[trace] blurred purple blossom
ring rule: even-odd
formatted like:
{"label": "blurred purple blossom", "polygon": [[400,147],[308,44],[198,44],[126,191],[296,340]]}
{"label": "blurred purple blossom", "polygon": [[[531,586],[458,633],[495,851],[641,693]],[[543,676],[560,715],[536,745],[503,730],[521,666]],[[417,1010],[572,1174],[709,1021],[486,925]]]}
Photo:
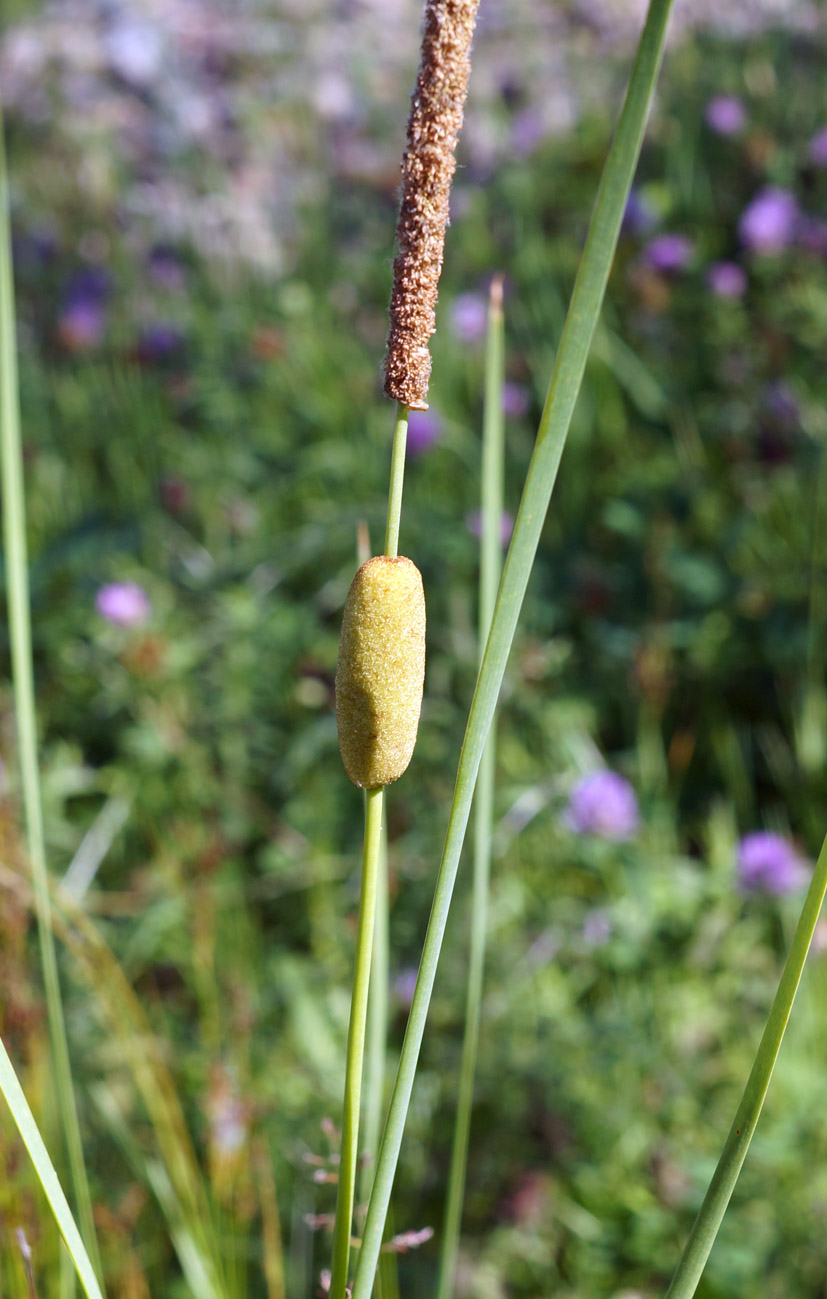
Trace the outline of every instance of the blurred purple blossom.
{"label": "blurred purple blossom", "polygon": [[58,320],[58,334],[61,344],[71,352],[81,352],[90,350],[99,345],[103,337],[106,323],[106,315],[104,303],[90,300],[79,299],[65,306]]}
{"label": "blurred purple blossom", "polygon": [[418,970],[414,967],[405,967],[396,977],[393,982],[393,991],[402,1008],[409,1009],[412,1002],[418,975]]}
{"label": "blurred purple blossom", "polygon": [[741,132],[746,123],[746,112],[740,100],[733,96],[727,95],[719,95],[712,98],[707,104],[705,112],[705,120],[709,128],[714,132],[723,136],[732,136]]}
{"label": "blurred purple blossom", "polygon": [[694,251],[694,246],[691,240],[682,234],[668,233],[656,237],[647,244],[644,253],[645,260],[652,269],[667,273],[680,271],[689,263]]}
{"label": "blurred purple blossom", "polygon": [[452,333],[459,341],[470,343],[478,341],[485,336],[487,320],[487,303],[481,295],[468,293],[457,296],[450,308],[450,320]]}
{"label": "blurred purple blossom", "polygon": [[590,773],[578,780],[571,792],[564,818],[566,825],[577,834],[597,836],[616,841],[626,841],[635,835],[639,822],[639,814],[636,796],[631,784],[620,775],[609,770],[601,770]]}
{"label": "blurred purple blossom", "polygon": [[639,190],[633,188],[629,194],[624,212],[622,223],[622,229],[624,233],[640,236],[647,234],[657,225],[657,216],[651,205],[642,195]]}
{"label": "blurred purple blossom", "polygon": [[146,591],[135,582],[113,582],[103,586],[98,590],[95,601],[96,610],[103,618],[115,625],[126,627],[138,625],[146,621],[150,613],[150,602]]}
{"label": "blurred purple blossom", "polygon": [[795,195],[779,187],[767,187],[761,190],[741,214],[738,229],[743,244],[752,251],[761,254],[771,254],[783,251],[795,238],[800,219],[800,212]]}
{"label": "blurred purple blossom", "polygon": [[106,34],[104,43],[111,69],[126,82],[140,88],[150,86],[160,72],[163,59],[163,43],[160,29],[155,25],[128,17],[118,18]]}
{"label": "blurred purple blossom", "polygon": [[748,280],[745,270],[735,262],[721,261],[713,264],[709,267],[706,278],[707,284],[711,291],[718,296],[732,299],[742,297],[748,288]]}
{"label": "blurred purple blossom", "polygon": [[827,166],[827,126],[817,132],[812,138],[809,144],[808,155],[810,162],[816,166],[823,167]]}
{"label": "blurred purple blossom", "polygon": [[502,399],[503,410],[506,416],[512,418],[519,418],[526,414],[529,407],[529,396],[525,387],[510,381],[506,381],[503,386]]}
{"label": "blurred purple blossom", "polygon": [[809,872],[789,841],[777,833],[765,831],[757,831],[744,836],[739,843],[737,853],[737,874],[739,888],[743,891],[760,891],[779,896],[792,892],[802,887],[807,881]]}
{"label": "blurred purple blossom", "polygon": [[[503,547],[507,547],[512,536],[514,521],[509,511],[502,511],[500,533]],[[466,525],[472,536],[479,539],[482,534],[482,515],[480,510],[474,510],[466,518]]]}
{"label": "blurred purple blossom", "polygon": [[525,108],[514,115],[511,123],[510,142],[512,152],[518,156],[528,156],[539,146],[547,134],[546,128],[541,114],[535,108]]}
{"label": "blurred purple blossom", "polygon": [[763,395],[764,406],[768,413],[780,424],[789,429],[797,428],[800,421],[800,409],[798,401],[790,386],[782,380],[774,380],[766,385]]}
{"label": "blurred purple blossom", "polygon": [[164,322],[157,322],[143,330],[139,336],[136,347],[136,353],[138,360],[145,364],[157,364],[166,360],[180,352],[184,341],[184,335],[178,327]]}
{"label": "blurred purple blossom", "polygon": [[163,245],[158,245],[151,250],[148,257],[148,267],[153,278],[161,287],[170,291],[180,291],[185,287],[186,279],[185,269],[181,261],[172,249]]}
{"label": "blurred purple blossom", "polygon": [[407,454],[413,458],[417,458],[425,453],[434,445],[440,441],[443,433],[442,422],[438,414],[430,409],[426,411],[411,410],[409,414],[407,438]]}

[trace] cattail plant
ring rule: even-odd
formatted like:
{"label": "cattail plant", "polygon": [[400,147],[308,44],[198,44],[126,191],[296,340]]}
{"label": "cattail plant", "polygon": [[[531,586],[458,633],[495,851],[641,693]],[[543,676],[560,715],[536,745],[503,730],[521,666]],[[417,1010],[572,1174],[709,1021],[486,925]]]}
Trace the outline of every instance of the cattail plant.
{"label": "cattail plant", "polygon": [[345,1299],[357,1168],[361,1086],[381,838],[384,786],[402,775],[411,758],[417,730],[424,675],[425,606],[420,575],[412,561],[397,554],[409,408],[426,409],[431,364],[428,341],[435,328],[435,310],[449,210],[450,189],[470,70],[469,54],[479,0],[427,0],[420,63],[408,125],[387,353],[385,364],[385,393],[397,402],[384,554],[361,565],[346,602],[336,683],[339,746],[349,778],[366,790],[362,880],[355,969],[348,1037],[342,1141],[330,1287],[331,1299]]}

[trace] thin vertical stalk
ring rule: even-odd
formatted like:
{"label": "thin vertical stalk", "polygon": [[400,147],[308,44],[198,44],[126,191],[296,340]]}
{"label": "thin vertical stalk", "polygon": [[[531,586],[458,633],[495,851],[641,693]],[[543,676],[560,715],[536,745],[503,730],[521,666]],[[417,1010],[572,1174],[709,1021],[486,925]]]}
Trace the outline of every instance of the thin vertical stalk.
{"label": "thin vertical stalk", "polygon": [[376,1267],[443,938],[477,774],[550,499],[602,302],[662,57],[671,0],[651,0],[620,119],[602,177],[555,364],[509,552],[462,745],[452,807],[410,1015],[378,1160],[354,1285],[353,1299],[369,1299]]}
{"label": "thin vertical stalk", "polygon": [[385,1086],[387,1030],[388,1023],[389,933],[387,859],[386,834],[383,825],[377,876],[377,894],[373,950],[369,994],[365,1075],[365,1094],[364,1148],[371,1158],[365,1164],[360,1183],[360,1200],[366,1204],[370,1191],[380,1134]]}
{"label": "thin vertical stalk", "polygon": [[387,521],[385,539],[384,554],[391,557],[396,557],[398,553],[398,543],[404,475],[409,408],[399,402],[397,405],[394,429]]}
{"label": "thin vertical stalk", "polygon": [[827,889],[827,837],[822,847],[793,938],[781,978],[745,1089],[712,1179],[667,1293],[667,1299],[690,1299],[694,1294],[734,1189],[760,1115],[803,971],[807,955]]}
{"label": "thin vertical stalk", "polygon": [[384,787],[365,791],[365,829],[355,968],[347,1047],[344,1110],[330,1289],[330,1299],[344,1299],[346,1293],[356,1182],[361,1094],[372,942],[374,933]]}
{"label": "thin vertical stalk", "polygon": [[[472,1106],[478,1049],[485,952],[492,835],[496,745],[495,726],[492,722],[480,765],[474,804],[474,846],[471,933],[463,1046],[460,1067],[456,1117],[436,1299],[452,1299],[465,1187]],[[502,531],[504,426],[502,401],[504,370],[504,336],[502,302],[502,281],[499,277],[492,282],[487,333],[482,464],[482,520],[479,607],[479,645],[482,652],[490,629],[502,567]]]}
{"label": "thin vertical stalk", "polygon": [[18,746],[28,848],[36,906],[40,950],[60,1116],[67,1148],[81,1235],[98,1277],[102,1276],[75,1100],[50,910],[37,749],[37,731],[33,672],[29,589],[28,582],[24,479],[22,460],[8,182],[2,114],[0,110],[0,444],[6,584]]}

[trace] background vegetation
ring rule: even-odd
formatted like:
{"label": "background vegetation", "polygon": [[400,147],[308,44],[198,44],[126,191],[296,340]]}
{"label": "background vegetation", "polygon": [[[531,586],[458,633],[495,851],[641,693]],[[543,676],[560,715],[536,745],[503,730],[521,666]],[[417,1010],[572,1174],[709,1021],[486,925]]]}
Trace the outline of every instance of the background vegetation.
{"label": "background vegetation", "polygon": [[[146,1014],[184,1111],[219,1227],[229,1294],[276,1295],[282,1253],[289,1299],[312,1294],[330,1242],[313,1217],[333,1211],[331,1126],[340,1108],[361,837],[361,801],[341,771],[331,705],[341,607],[355,567],[356,524],[364,518],[380,544],[392,411],[378,396],[404,90],[389,115],[371,91],[384,68],[393,91],[416,57],[414,24],[404,59],[348,65],[362,102],[316,71],[317,118],[259,95],[269,53],[199,28],[178,51],[190,114],[169,99],[167,48],[96,19],[65,44],[73,13],[64,6],[8,32],[1,62],[10,147],[37,672],[49,856],[120,961],[135,1004],[76,915],[64,921],[68,1024],[101,1243],[113,1295],[191,1295],[177,1235],[185,1164],[173,1118],[142,1089],[125,1043]],[[709,1176],[754,1052],[801,896],[798,880],[746,890],[738,873],[738,840],[758,829],[781,834],[801,862],[819,850],[825,801],[825,325],[827,321],[827,50],[818,9],[810,30],[686,35],[672,50],[507,679],[500,724],[497,829],[486,996],[459,1295],[576,1298],[662,1294]],[[425,708],[414,763],[389,796],[393,1058],[401,1040],[474,672],[483,306],[491,273],[507,274],[507,500],[514,511],[606,144],[623,61],[603,47],[600,80],[547,121],[528,54],[525,84],[484,57],[448,246],[429,415],[413,429],[400,548],[423,570],[430,618]],[[823,1023],[827,970],[815,950],[757,1138],[702,1287],[703,1295],[822,1296],[827,1272]],[[56,1122],[20,824],[10,688],[1,686],[0,1027],[48,1137]],[[466,958],[465,890],[461,878],[395,1196],[395,1230],[439,1227],[453,1118]],[[57,1294],[57,1237],[6,1115],[0,1116],[0,1290],[27,1294],[18,1227],[32,1249],[39,1294]],[[579,822],[566,808],[577,780],[605,763],[631,783],[641,810],[631,838]],[[432,1293],[435,1244],[399,1258],[401,1293]],[[571,82],[595,51],[577,11],[568,20]],[[284,143],[278,204],[251,160]],[[317,22],[320,43],[348,27],[340,14]],[[484,52],[503,31],[496,14],[480,35]],[[281,77],[291,68],[283,44],[271,52]]]}

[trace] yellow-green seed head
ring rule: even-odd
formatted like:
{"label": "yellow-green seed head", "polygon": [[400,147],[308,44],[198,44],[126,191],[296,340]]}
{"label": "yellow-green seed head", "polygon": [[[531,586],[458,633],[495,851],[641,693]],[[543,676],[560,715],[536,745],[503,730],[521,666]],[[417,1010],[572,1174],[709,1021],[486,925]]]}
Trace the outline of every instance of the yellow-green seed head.
{"label": "yellow-green seed head", "polygon": [[355,784],[366,789],[377,788],[396,780],[408,767],[415,743],[423,693],[425,657],[425,605],[421,574],[412,561],[404,557],[378,556],[361,565],[354,579],[345,606],[336,679],[336,710],[340,753],[348,775]]}

